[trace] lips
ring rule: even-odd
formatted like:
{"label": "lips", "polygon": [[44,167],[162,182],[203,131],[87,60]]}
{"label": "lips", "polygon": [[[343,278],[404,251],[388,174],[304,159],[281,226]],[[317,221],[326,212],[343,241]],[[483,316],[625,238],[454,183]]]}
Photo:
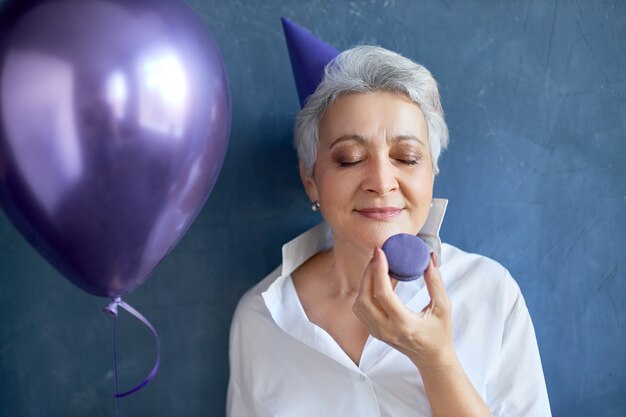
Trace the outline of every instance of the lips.
{"label": "lips", "polygon": [[384,220],[391,219],[399,215],[404,210],[396,207],[372,207],[370,208],[365,208],[356,210],[359,214],[365,217],[377,220]]}

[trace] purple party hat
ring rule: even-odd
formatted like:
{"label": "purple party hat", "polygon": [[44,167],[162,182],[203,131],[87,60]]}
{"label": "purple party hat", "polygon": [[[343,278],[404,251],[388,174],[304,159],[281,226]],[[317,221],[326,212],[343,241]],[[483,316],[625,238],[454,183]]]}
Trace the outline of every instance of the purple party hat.
{"label": "purple party hat", "polygon": [[283,17],[281,18],[284,32],[287,44],[301,107],[303,107],[307,98],[316,90],[322,79],[325,66],[341,52],[316,37],[307,30],[288,19]]}

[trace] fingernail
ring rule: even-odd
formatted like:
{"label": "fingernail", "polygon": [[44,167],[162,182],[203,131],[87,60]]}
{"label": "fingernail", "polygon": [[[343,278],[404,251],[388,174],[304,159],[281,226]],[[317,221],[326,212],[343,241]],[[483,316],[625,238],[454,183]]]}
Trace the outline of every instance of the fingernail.
{"label": "fingernail", "polygon": [[378,247],[375,247],[373,253],[373,260],[378,260],[379,255],[378,252]]}
{"label": "fingernail", "polygon": [[437,255],[434,251],[431,254],[431,255],[433,262],[434,266],[438,268],[439,267],[439,263]]}

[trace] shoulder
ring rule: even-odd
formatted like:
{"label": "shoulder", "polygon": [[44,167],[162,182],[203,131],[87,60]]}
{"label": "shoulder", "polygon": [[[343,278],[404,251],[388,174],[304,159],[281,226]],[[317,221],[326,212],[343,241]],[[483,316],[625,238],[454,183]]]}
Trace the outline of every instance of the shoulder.
{"label": "shoulder", "polygon": [[[229,405],[233,410],[240,406],[246,408],[250,407],[255,403],[252,387],[267,373],[267,369],[273,363],[270,359],[273,352],[273,344],[278,336],[278,328],[274,323],[264,301],[263,294],[281,275],[282,267],[280,266],[261,281],[245,292],[239,301],[235,310],[230,328],[229,347],[230,380],[229,385]],[[233,411],[229,414],[237,413]]]}
{"label": "shoulder", "polygon": [[280,335],[277,327],[267,306],[263,295],[271,285],[281,278],[281,268],[280,266],[261,281],[248,290],[240,299],[235,310],[230,327],[229,344],[229,354],[231,366],[231,377],[242,382],[251,376],[254,372],[253,368],[255,364],[262,362],[267,355],[272,352],[271,345]]}
{"label": "shoulder", "polygon": [[471,302],[479,302],[486,303],[490,309],[500,310],[504,312],[509,311],[522,299],[520,287],[507,269],[498,262],[488,257],[473,253],[466,252],[445,242],[442,246],[442,263],[441,272],[451,296],[462,299],[467,299]]}
{"label": "shoulder", "polygon": [[279,266],[258,283],[245,292],[243,296],[240,299],[235,310],[233,318],[233,324],[243,321],[249,321],[255,317],[267,315],[269,318],[269,313],[265,305],[262,295],[281,275],[282,265]]}

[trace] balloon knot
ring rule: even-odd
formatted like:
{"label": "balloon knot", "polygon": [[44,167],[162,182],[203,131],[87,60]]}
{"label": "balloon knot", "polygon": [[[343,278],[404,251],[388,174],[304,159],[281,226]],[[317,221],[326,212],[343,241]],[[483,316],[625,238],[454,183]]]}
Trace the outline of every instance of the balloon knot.
{"label": "balloon knot", "polygon": [[111,302],[106,305],[103,309],[104,313],[113,318],[117,318],[118,314],[118,305],[122,302],[121,297],[117,296],[113,297]]}

